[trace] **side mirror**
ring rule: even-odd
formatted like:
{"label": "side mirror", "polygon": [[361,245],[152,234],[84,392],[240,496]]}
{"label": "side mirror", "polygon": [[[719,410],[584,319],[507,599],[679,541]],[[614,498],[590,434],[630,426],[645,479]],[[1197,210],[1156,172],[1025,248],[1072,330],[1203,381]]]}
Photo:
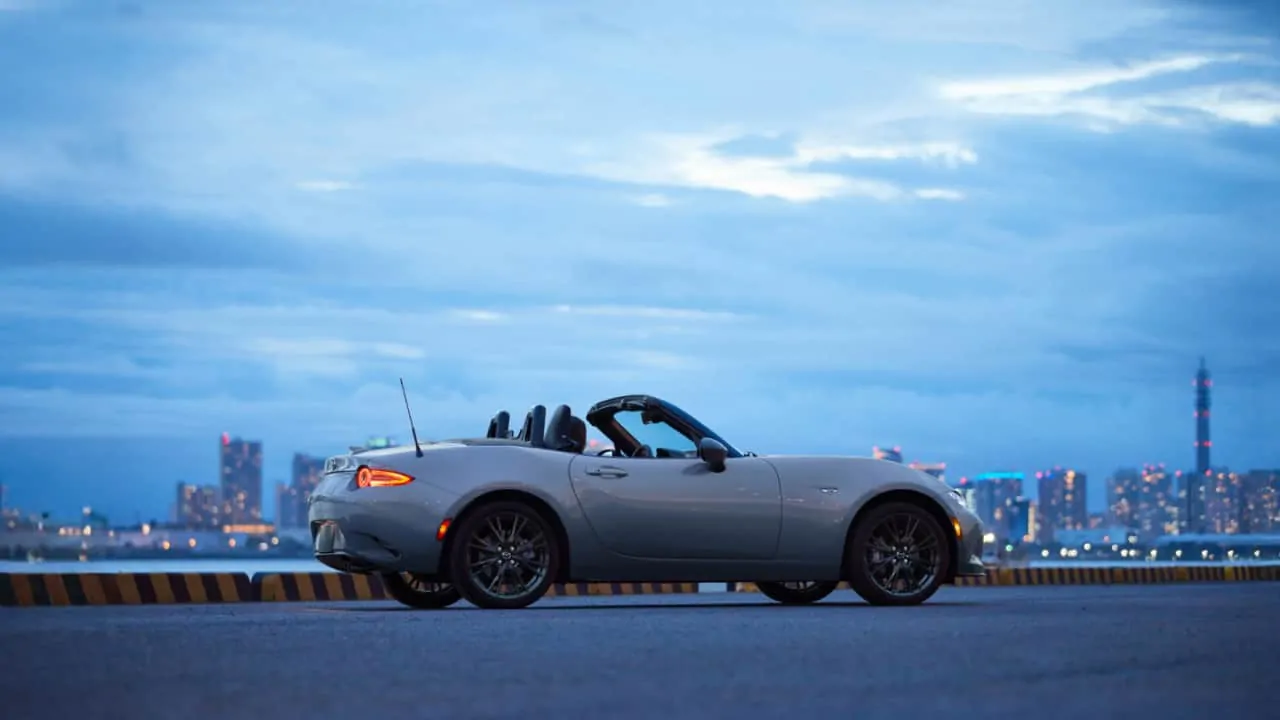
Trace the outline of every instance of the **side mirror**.
{"label": "side mirror", "polygon": [[717,473],[723,472],[726,468],[727,448],[721,443],[711,438],[704,438],[699,441],[698,448],[698,455],[709,467],[712,472]]}

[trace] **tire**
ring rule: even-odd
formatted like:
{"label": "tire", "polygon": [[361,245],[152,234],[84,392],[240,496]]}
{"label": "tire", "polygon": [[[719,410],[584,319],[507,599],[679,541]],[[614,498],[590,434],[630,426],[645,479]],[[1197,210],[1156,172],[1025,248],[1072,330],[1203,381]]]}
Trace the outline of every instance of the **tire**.
{"label": "tire", "polygon": [[385,591],[394,599],[404,605],[416,609],[441,609],[451,606],[460,600],[461,596],[455,586],[446,583],[434,582],[427,577],[408,573],[385,573],[380,575]]}
{"label": "tire", "polygon": [[[483,609],[515,609],[527,607],[543,597],[556,578],[559,568],[560,549],[551,522],[528,504],[517,501],[500,501],[484,505],[467,514],[457,527],[450,549],[450,569],[452,582],[465,600]],[[494,579],[488,571],[491,567],[508,571],[507,579],[517,579],[520,585],[511,592],[500,592],[517,583],[500,583],[491,590],[489,581]],[[494,530],[496,526],[505,536],[514,526],[519,534],[515,541],[502,545]],[[473,572],[472,562],[487,561],[487,565]],[[519,571],[519,578],[510,575],[511,571]],[[491,549],[481,549],[480,545],[488,545]]]}
{"label": "tire", "polygon": [[930,598],[943,583],[948,574],[952,561],[951,538],[940,524],[926,508],[910,503],[892,502],[871,509],[854,530],[847,552],[846,571],[850,585],[867,603],[879,606],[904,606],[921,604]]}
{"label": "tire", "polygon": [[809,604],[819,602],[833,592],[838,587],[838,583],[832,582],[783,583],[775,582],[756,582],[756,588],[764,595],[770,599],[782,604],[789,605]]}

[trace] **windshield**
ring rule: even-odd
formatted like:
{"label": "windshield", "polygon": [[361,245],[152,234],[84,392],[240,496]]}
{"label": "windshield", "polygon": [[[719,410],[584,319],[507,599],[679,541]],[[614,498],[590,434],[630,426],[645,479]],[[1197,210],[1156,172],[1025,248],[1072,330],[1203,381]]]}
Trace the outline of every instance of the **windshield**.
{"label": "windshield", "polygon": [[642,413],[638,411],[621,411],[615,414],[615,420],[640,443],[649,446],[656,457],[698,457],[697,448],[694,442],[664,422],[645,423],[642,419]]}

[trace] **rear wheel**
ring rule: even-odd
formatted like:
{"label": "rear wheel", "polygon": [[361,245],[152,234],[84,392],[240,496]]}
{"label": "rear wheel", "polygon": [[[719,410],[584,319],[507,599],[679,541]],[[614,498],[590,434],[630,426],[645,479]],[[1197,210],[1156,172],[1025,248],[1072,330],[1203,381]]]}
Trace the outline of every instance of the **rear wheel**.
{"label": "rear wheel", "polygon": [[465,600],[479,607],[489,609],[513,609],[527,607],[544,596],[553,582],[558,570],[559,550],[551,523],[528,504],[515,501],[501,501],[481,506],[467,515],[457,528],[450,552],[450,569],[453,583]]}
{"label": "rear wheel", "polygon": [[756,582],[757,589],[765,596],[777,602],[790,605],[815,603],[825,598],[837,588],[838,582],[823,582],[809,581],[807,582]]}
{"label": "rear wheel", "polygon": [[894,502],[871,509],[854,530],[847,556],[849,583],[858,595],[871,604],[899,606],[920,604],[930,598],[942,584],[952,561],[949,537],[938,521],[925,509],[914,504]]}
{"label": "rear wheel", "polygon": [[426,576],[404,572],[402,573],[387,573],[380,576],[387,594],[402,604],[417,609],[439,609],[451,606],[460,600],[462,596],[452,584],[437,582]]}

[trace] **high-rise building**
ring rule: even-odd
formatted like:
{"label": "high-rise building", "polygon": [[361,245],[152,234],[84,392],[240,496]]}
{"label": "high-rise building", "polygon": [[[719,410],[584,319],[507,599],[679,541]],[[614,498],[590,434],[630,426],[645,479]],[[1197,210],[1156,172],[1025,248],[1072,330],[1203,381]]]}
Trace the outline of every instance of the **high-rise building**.
{"label": "high-rise building", "polygon": [[1107,508],[1111,523],[1117,526],[1135,527],[1142,486],[1142,475],[1134,468],[1122,468],[1115,471],[1107,482]]}
{"label": "high-rise building", "polygon": [[873,456],[875,459],[886,460],[899,463],[903,463],[903,458],[900,447],[886,448],[875,446],[873,449]]}
{"label": "high-rise building", "polygon": [[1178,533],[1181,512],[1173,479],[1166,470],[1164,464],[1145,465],[1142,472],[1139,500],[1134,518],[1136,528],[1143,539]]}
{"label": "high-rise building", "polygon": [[213,529],[221,526],[221,491],[217,486],[201,485],[178,482],[177,487],[175,521],[179,526],[190,529]]}
{"label": "high-rise building", "polygon": [[1108,480],[1107,489],[1108,503],[1107,524],[1134,530],[1143,538],[1153,538],[1179,532],[1179,503],[1170,474],[1166,472],[1163,464],[1147,464],[1140,471],[1128,468],[1118,469]]}
{"label": "high-rise building", "polygon": [[1212,467],[1210,460],[1211,453],[1210,420],[1211,393],[1212,381],[1203,356],[1200,360],[1200,365],[1193,384],[1195,388],[1196,450],[1196,473],[1202,476],[1208,474]]}
{"label": "high-rise building", "polygon": [[1204,490],[1204,526],[1201,531],[1218,534],[1236,534],[1241,532],[1243,487],[1241,475],[1224,469],[1198,477]]}
{"label": "high-rise building", "polygon": [[1280,470],[1254,470],[1242,476],[1241,532],[1252,534],[1268,534],[1280,532]]}
{"label": "high-rise building", "polygon": [[1031,501],[1023,496],[1006,500],[1004,512],[1007,522],[1008,533],[1006,543],[1016,545],[1021,543],[1033,541],[1033,511]]}
{"label": "high-rise building", "polygon": [[978,475],[973,480],[973,509],[981,520],[986,531],[995,535],[998,542],[1006,542],[1017,533],[1010,511],[1022,495],[1025,478],[1024,473],[1010,472],[991,472]]}
{"label": "high-rise building", "polygon": [[258,441],[248,441],[222,434],[220,448],[220,485],[222,496],[222,520],[224,524],[236,525],[261,523],[263,490],[262,467],[262,443]]}
{"label": "high-rise building", "polygon": [[1038,502],[1038,526],[1040,534],[1038,540],[1042,543],[1050,543],[1058,530],[1086,530],[1090,524],[1087,501],[1087,474],[1070,469],[1054,468],[1053,470],[1037,472],[1039,497]]}

